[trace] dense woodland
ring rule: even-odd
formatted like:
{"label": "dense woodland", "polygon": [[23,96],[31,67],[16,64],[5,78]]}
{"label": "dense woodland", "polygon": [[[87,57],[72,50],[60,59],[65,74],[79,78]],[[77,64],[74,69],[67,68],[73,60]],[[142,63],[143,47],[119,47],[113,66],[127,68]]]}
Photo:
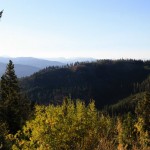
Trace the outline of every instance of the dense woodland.
{"label": "dense woodland", "polygon": [[89,63],[90,62],[76,63],[61,67],[48,67],[26,78],[18,79],[15,73],[13,62],[9,60],[9,63],[4,74],[1,78],[0,87],[0,149],[8,149],[18,150],[22,149],[29,150],[35,149],[44,150],[114,150],[150,150],[150,101],[150,81],[149,77],[150,69],[150,61],[132,60],[98,60],[100,61]]}
{"label": "dense woodland", "polygon": [[88,62],[76,63],[61,67],[49,67],[42,70],[36,73],[29,77],[21,79],[21,86],[23,91],[28,95],[31,100],[36,102],[40,104],[50,104],[48,103],[56,104],[60,104],[64,97],[70,97],[73,99],[78,99],[78,98],[83,100],[88,104],[92,98],[95,100],[96,106],[97,108],[101,108],[106,105],[114,104],[120,100],[138,92],[139,92],[139,84],[143,81],[149,76],[150,72],[150,62],[146,61],[144,62],[140,60],[100,60],[90,63]]}

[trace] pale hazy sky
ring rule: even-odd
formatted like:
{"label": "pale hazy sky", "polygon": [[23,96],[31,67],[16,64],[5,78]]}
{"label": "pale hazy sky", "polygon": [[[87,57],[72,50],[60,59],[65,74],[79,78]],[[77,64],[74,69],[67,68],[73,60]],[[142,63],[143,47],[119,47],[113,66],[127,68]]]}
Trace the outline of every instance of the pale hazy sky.
{"label": "pale hazy sky", "polygon": [[150,58],[150,0],[0,0],[0,12],[3,8],[4,10],[3,16],[0,21],[0,56],[10,56],[14,57],[23,56],[39,57],[43,58],[60,57],[92,57],[100,59],[103,58]]}

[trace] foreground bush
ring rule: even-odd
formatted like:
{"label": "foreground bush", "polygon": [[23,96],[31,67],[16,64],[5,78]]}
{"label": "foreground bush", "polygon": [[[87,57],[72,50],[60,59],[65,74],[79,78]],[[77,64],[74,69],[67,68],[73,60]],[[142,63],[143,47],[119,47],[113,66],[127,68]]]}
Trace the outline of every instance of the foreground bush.
{"label": "foreground bush", "polygon": [[149,134],[149,130],[143,130],[143,127],[145,127],[145,123],[143,126],[143,122],[144,121],[140,122],[140,117],[133,115],[129,113],[123,116],[118,116],[110,117],[110,116],[100,112],[95,109],[94,101],[87,106],[86,107],[85,103],[78,100],[74,102],[66,98],[62,105],[56,106],[52,105],[46,106],[36,106],[34,116],[32,120],[26,122],[26,124],[21,131],[19,131],[14,135],[9,135],[5,136],[7,147],[16,150],[21,150],[19,149],[28,150],[89,150],[149,150],[150,142]]}
{"label": "foreground bush", "polygon": [[91,150],[97,148],[100,143],[101,145],[100,137],[104,139],[109,138],[110,134],[112,131],[112,123],[110,117],[107,118],[97,112],[95,108],[94,102],[92,102],[86,107],[84,103],[78,100],[75,104],[70,100],[66,100],[61,106],[55,106],[51,105],[46,107],[47,106],[36,106],[35,114],[35,118],[32,120],[27,122],[26,126],[24,126],[23,130],[19,132],[13,137],[8,137],[15,141],[13,145],[13,149],[37,149],[41,150],[52,149],[60,150],[62,149],[66,150],[75,149],[87,149]]}

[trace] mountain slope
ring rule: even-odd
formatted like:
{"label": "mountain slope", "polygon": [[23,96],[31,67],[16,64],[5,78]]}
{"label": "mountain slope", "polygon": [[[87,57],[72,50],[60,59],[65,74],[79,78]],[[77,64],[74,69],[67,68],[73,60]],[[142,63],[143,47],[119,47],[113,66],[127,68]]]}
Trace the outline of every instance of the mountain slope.
{"label": "mountain slope", "polygon": [[[17,77],[20,77],[18,78],[22,77],[29,76],[36,72],[40,70],[41,69],[36,67],[24,65],[16,64],[15,66],[15,70]],[[6,69],[6,65],[8,65],[4,63],[0,63],[0,77],[3,75]]]}
{"label": "mountain slope", "polygon": [[[28,95],[31,100],[36,101],[43,104],[54,103],[60,103],[65,96],[70,96],[74,99],[78,98],[83,99],[88,103],[93,98],[96,102],[96,106],[99,108],[105,105],[113,104],[126,97],[127,97],[133,93],[133,84],[138,82],[142,82],[150,74],[150,70],[145,67],[145,63],[145,62],[141,61],[129,60],[119,60],[115,61],[109,60],[100,60],[100,61],[89,63],[76,63],[72,65],[64,67],[49,67],[25,79],[21,80],[21,85],[23,89]],[[150,63],[146,65],[150,66]]]}
{"label": "mountain slope", "polygon": [[118,100],[120,101],[114,104],[109,106],[105,106],[104,110],[107,112],[108,112],[112,115],[124,114],[130,112],[133,114],[135,113],[135,107],[137,106],[138,102],[139,101],[143,100],[146,93],[147,92],[141,92],[134,94],[121,100]]}
{"label": "mountain slope", "polygon": [[22,57],[12,58],[8,58],[0,57],[0,62],[4,63],[8,63],[10,59],[12,60],[14,64],[18,64],[30,66],[36,67],[42,69],[46,67],[53,66],[61,66],[65,64],[57,61],[52,61],[41,59],[29,57]]}

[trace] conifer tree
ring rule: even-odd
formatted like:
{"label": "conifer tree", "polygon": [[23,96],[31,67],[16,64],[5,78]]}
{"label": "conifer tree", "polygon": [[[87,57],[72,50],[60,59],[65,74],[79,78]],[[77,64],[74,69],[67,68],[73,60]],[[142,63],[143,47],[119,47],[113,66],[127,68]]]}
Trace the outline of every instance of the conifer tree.
{"label": "conifer tree", "polygon": [[150,93],[146,92],[143,99],[139,101],[137,106],[135,110],[137,117],[138,120],[136,124],[135,123],[135,127],[136,127],[139,134],[139,141],[142,146],[150,146]]}
{"label": "conifer tree", "polygon": [[150,131],[150,125],[149,127],[150,123],[150,93],[146,92],[143,99],[140,101],[139,101],[135,111],[137,115],[139,118],[143,118],[143,127],[144,131]]}
{"label": "conifer tree", "polygon": [[1,78],[0,91],[1,98],[0,99],[0,108],[1,106],[0,113],[1,115],[0,120],[1,120],[7,123],[10,131],[11,133],[15,133],[17,130],[21,128],[21,126],[27,117],[29,112],[29,107],[30,109],[29,103],[21,94],[19,85],[17,77],[15,73],[14,66],[13,62],[10,60],[5,72],[2,76]]}

